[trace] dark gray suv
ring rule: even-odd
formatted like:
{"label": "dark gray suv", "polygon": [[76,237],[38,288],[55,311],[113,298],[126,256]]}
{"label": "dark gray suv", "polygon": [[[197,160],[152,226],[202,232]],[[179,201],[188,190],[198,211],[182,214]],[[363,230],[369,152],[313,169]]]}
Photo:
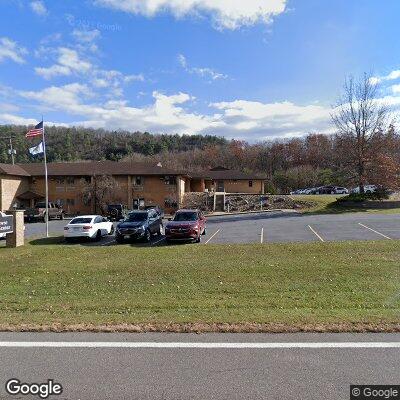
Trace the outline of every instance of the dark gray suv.
{"label": "dark gray suv", "polygon": [[163,227],[162,218],[156,210],[150,208],[150,210],[130,212],[124,220],[117,225],[116,230],[116,243],[122,243],[127,240],[143,240],[149,243],[152,235],[162,235]]}

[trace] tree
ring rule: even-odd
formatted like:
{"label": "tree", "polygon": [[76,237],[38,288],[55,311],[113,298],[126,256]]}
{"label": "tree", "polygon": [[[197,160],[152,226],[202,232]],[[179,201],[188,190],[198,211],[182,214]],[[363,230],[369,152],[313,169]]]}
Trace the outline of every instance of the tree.
{"label": "tree", "polygon": [[85,204],[92,204],[95,213],[101,212],[105,213],[107,210],[107,205],[111,203],[117,203],[121,201],[116,195],[119,189],[118,183],[112,176],[108,175],[103,175],[101,176],[94,176],[90,183],[86,183],[82,191],[82,196]]}
{"label": "tree", "polygon": [[344,86],[344,92],[333,112],[331,116],[333,123],[337,130],[338,140],[342,143],[343,155],[346,159],[353,172],[360,189],[360,193],[364,193],[364,186],[374,160],[380,157],[384,149],[380,147],[382,133],[387,131],[390,109],[377,98],[377,84],[372,80],[370,75],[364,74],[362,78],[357,81],[352,77],[346,79]]}

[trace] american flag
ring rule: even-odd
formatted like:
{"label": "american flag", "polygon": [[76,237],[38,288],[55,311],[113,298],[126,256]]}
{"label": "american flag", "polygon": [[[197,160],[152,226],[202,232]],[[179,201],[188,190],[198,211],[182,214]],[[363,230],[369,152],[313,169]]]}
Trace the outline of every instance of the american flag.
{"label": "american flag", "polygon": [[40,123],[36,125],[33,129],[29,130],[26,134],[26,138],[38,136],[43,134],[43,121],[40,122]]}

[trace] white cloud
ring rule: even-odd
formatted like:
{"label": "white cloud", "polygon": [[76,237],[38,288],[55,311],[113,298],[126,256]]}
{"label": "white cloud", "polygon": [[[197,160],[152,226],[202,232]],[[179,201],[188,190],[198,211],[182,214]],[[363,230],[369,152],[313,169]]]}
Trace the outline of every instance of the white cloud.
{"label": "white cloud", "polygon": [[163,12],[169,12],[179,19],[188,15],[210,15],[215,26],[220,29],[236,29],[242,26],[249,26],[258,23],[270,23],[274,16],[278,15],[284,12],[286,7],[286,0],[183,0],[95,0],[96,4],[102,5],[126,12],[144,15],[150,17]]}
{"label": "white cloud", "polygon": [[395,94],[400,94],[400,84],[395,85],[391,86],[392,92]]}
{"label": "white cloud", "polygon": [[21,64],[25,62],[24,58],[23,56],[27,54],[27,50],[24,48],[17,45],[17,43],[6,37],[2,37],[0,40],[0,62],[5,61],[3,60],[9,59],[17,63]]}
{"label": "white cloud", "polygon": [[48,14],[47,8],[46,7],[43,1],[39,0],[34,0],[36,1],[31,1],[30,4],[31,9],[37,14],[41,16],[44,16]]}
{"label": "white cloud", "polygon": [[193,105],[194,98],[186,93],[180,93],[168,95],[155,91],[153,95],[153,101],[146,105],[139,107],[130,106],[126,100],[113,98],[104,100],[87,85],[75,83],[58,87],[52,86],[40,91],[20,92],[20,96],[35,102],[51,111],[57,111],[81,120],[80,125],[110,129],[142,130],[155,133],[180,134],[214,134],[245,139],[252,141],[275,137],[299,136],[315,131],[323,133],[331,131],[330,116],[330,108],[317,105],[299,105],[289,102],[269,103],[241,100],[226,102],[210,103],[208,113],[198,113],[190,110]]}
{"label": "white cloud", "polygon": [[370,80],[371,83],[374,84],[380,83],[384,81],[387,81],[396,80],[400,78],[400,70],[394,70],[389,73],[389,74],[382,76],[371,77]]}
{"label": "white cloud", "polygon": [[100,31],[96,29],[92,30],[83,30],[75,29],[72,33],[73,37],[78,41],[84,43],[90,43],[94,41],[96,39],[100,37]]}
{"label": "white cloud", "polygon": [[182,67],[186,71],[191,74],[195,74],[201,77],[208,78],[212,80],[225,79],[229,78],[228,77],[227,75],[220,73],[210,68],[206,67],[190,67],[185,56],[179,53],[178,57],[178,61]]}
{"label": "white cloud", "polygon": [[80,74],[83,73],[87,73],[92,67],[91,63],[87,61],[81,59],[76,50],[70,49],[71,48],[60,47],[58,50],[58,58],[57,63],[49,67],[36,67],[35,72],[46,79],[50,79],[57,76],[68,76],[74,73]]}

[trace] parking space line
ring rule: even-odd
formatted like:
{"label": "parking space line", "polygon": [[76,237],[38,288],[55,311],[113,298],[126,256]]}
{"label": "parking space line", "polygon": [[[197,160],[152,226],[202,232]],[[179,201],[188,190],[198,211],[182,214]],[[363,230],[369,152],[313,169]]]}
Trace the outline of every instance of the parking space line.
{"label": "parking space line", "polygon": [[260,238],[261,245],[263,243],[264,239],[264,228],[261,228],[261,240]]}
{"label": "parking space line", "polygon": [[207,244],[220,232],[220,229],[219,229],[204,243]]}
{"label": "parking space line", "polygon": [[379,235],[389,240],[392,240],[392,238],[377,231],[361,223],[359,223],[359,225]]}
{"label": "parking space line", "polygon": [[151,243],[151,245],[155,245],[165,240],[165,237],[162,237],[162,238],[155,242]]}
{"label": "parking space line", "polygon": [[309,225],[308,224],[309,229],[314,233],[321,242],[325,242],[323,238]]}

